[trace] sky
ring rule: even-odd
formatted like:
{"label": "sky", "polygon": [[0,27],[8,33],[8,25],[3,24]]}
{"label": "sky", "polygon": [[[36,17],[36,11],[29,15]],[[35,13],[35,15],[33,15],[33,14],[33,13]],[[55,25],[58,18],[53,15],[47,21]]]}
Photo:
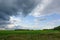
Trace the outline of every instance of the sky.
{"label": "sky", "polygon": [[15,29],[29,29],[38,30],[47,29],[51,29],[60,25],[60,0],[0,0],[0,28],[1,30],[10,29],[10,30]]}

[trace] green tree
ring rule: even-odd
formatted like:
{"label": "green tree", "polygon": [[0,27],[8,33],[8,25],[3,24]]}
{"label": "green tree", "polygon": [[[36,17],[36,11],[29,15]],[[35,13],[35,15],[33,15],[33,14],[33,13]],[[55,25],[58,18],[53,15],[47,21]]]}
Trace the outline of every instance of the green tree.
{"label": "green tree", "polygon": [[56,27],[55,26],[54,30],[60,30],[60,26]]}

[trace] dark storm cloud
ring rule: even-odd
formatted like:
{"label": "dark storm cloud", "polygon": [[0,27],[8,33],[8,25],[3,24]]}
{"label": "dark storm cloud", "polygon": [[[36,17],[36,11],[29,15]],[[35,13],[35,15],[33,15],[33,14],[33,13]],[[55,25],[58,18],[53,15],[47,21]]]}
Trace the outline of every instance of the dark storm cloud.
{"label": "dark storm cloud", "polygon": [[10,22],[5,20],[4,22],[4,20],[0,20],[0,28],[6,28],[7,26],[8,25],[13,23]]}
{"label": "dark storm cloud", "polygon": [[34,5],[35,5],[33,0],[0,0],[0,18],[4,20],[9,20],[9,16],[16,15],[17,15],[17,13],[19,10],[23,12],[23,15],[26,15],[33,9]]}
{"label": "dark storm cloud", "polygon": [[[36,1],[34,0],[0,0],[0,25],[4,24],[3,25],[9,24],[9,21],[8,23],[6,22],[10,20],[10,16],[15,16],[19,13],[16,12],[21,11],[24,16],[25,16],[32,11],[32,10],[36,4]],[[3,21],[5,22],[1,22],[1,20]]]}

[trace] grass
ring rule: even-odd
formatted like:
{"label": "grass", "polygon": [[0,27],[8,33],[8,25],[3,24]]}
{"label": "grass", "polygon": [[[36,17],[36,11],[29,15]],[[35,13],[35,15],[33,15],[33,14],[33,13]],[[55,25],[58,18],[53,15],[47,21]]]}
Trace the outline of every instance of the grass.
{"label": "grass", "polygon": [[24,30],[26,31],[20,31],[8,30],[0,30],[0,40],[60,40],[60,31],[54,30],[40,30],[28,31]]}

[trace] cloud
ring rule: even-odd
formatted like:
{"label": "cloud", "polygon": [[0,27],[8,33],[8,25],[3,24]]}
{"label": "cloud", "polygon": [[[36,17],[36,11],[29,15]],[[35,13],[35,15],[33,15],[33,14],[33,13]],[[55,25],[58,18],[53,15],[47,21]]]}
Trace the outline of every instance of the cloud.
{"label": "cloud", "polygon": [[[29,12],[30,13],[32,10],[35,7],[36,3],[38,3],[38,1],[36,2],[35,0],[0,0],[0,21],[2,21],[2,22],[0,22],[0,25],[2,25],[2,26],[4,25],[7,26],[8,24],[11,24],[12,21],[10,20],[11,18],[9,18],[15,16],[19,15],[19,12],[22,12],[22,14],[23,16],[27,16]],[[14,20],[15,22],[18,21],[17,19],[16,21]],[[20,20],[20,19],[19,20]]]}
{"label": "cloud", "polygon": [[34,21],[34,25],[37,26],[41,23],[39,22],[46,20],[46,18],[35,18]]}
{"label": "cloud", "polygon": [[4,28],[0,28],[0,30],[7,30]]}
{"label": "cloud", "polygon": [[40,3],[36,6],[35,7],[33,11],[31,13],[32,16],[36,17],[40,17],[48,14],[59,13],[60,13],[59,9],[60,11],[60,0],[42,0],[41,3]]}
{"label": "cloud", "polygon": [[60,13],[59,9],[60,11],[60,0],[53,0],[51,4],[47,6],[43,12],[43,13],[47,14],[56,13]]}
{"label": "cloud", "polygon": [[46,25],[43,25],[45,26],[41,28],[44,29],[51,29],[60,25],[60,19],[56,20],[54,20],[46,23]]}
{"label": "cloud", "polygon": [[41,3],[38,4],[32,12],[32,15],[36,17],[39,17],[42,13],[45,8],[50,4],[52,0],[42,0]]}
{"label": "cloud", "polygon": [[[19,23],[17,25],[21,22],[20,19],[21,15],[24,16],[24,17],[28,15],[30,12],[32,16],[37,17],[41,17],[39,16],[44,15],[54,13],[60,13],[59,9],[60,11],[60,0],[0,0],[0,27],[4,27],[3,28],[7,26],[8,25],[12,24],[16,25],[13,23]],[[40,20],[39,18],[38,20]],[[20,13],[21,11],[21,14]],[[13,17],[14,16],[16,17]],[[18,17],[17,18],[17,16],[18,16]],[[11,20],[11,18],[12,18],[12,19]],[[13,19],[14,19],[14,20],[13,21]],[[17,20],[16,21],[16,19],[17,19]]]}
{"label": "cloud", "polygon": [[[44,19],[42,20],[41,17],[52,15],[54,13],[59,13],[60,15],[60,0],[41,0],[41,2],[36,5],[38,6],[35,6],[35,7],[32,11],[30,15],[36,18],[35,19],[34,22],[35,20],[35,25],[39,25],[40,23],[39,24],[40,20],[42,21],[46,20],[46,18],[42,18]],[[48,25],[49,25],[49,24],[48,23]],[[48,28],[49,28],[49,27],[48,26]]]}
{"label": "cloud", "polygon": [[22,10],[22,14],[27,15],[31,10],[34,6],[34,5],[33,1],[25,0],[26,1],[22,0],[0,0],[0,18],[3,20],[9,20],[11,15],[12,17],[14,14],[14,16],[18,14],[17,12],[21,12]]}

